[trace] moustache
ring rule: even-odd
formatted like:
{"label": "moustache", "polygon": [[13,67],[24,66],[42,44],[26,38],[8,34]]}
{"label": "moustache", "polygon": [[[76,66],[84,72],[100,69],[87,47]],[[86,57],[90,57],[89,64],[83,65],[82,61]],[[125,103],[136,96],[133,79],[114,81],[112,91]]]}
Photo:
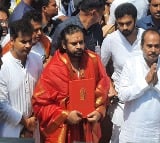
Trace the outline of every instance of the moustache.
{"label": "moustache", "polygon": [[131,32],[130,30],[123,30],[122,33],[123,35],[128,36],[132,33]]}
{"label": "moustache", "polygon": [[84,51],[83,49],[78,49],[74,52],[76,53],[80,53]]}
{"label": "moustache", "polygon": [[160,55],[156,53],[152,53],[148,56],[158,56]]}
{"label": "moustache", "polygon": [[83,49],[76,49],[78,50],[74,52],[74,55],[78,56],[82,56],[82,55],[84,51]]}

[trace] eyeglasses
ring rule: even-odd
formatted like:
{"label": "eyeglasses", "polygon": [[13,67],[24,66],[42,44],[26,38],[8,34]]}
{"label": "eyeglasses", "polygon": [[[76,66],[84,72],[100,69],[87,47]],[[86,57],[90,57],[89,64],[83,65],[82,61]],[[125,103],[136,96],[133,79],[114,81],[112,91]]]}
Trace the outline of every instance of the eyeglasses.
{"label": "eyeglasses", "polygon": [[8,25],[8,20],[0,20],[0,25]]}

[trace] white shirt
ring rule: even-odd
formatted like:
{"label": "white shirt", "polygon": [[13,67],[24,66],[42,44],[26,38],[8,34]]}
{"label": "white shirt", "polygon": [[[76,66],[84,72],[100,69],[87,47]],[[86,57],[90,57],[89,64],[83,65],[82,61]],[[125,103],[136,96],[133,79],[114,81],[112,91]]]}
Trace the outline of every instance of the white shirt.
{"label": "white shirt", "polygon": [[132,3],[137,9],[137,18],[138,20],[147,15],[148,5],[148,0],[114,0],[111,5],[110,10],[110,14],[108,24],[115,24],[115,16],[114,14],[115,10],[117,7],[118,6],[123,3],[127,3],[125,2]]}
{"label": "white shirt", "polygon": [[130,142],[135,143],[160,143],[160,58],[159,58],[157,74],[158,76],[158,83],[154,86],[148,85],[148,84],[145,79],[146,76],[150,69],[146,63],[142,55],[140,55],[127,61],[127,62],[124,66],[121,76],[119,92],[119,98],[123,101],[125,102],[124,115],[124,125],[122,125],[122,127],[120,135],[120,143],[126,143]]}
{"label": "white shirt", "polygon": [[2,49],[10,40],[10,34],[8,33],[4,38],[3,36],[3,40],[1,42]]}
{"label": "white shirt", "polygon": [[117,90],[118,90],[119,84],[119,80],[122,69],[125,62],[128,59],[134,55],[138,55],[138,54],[142,53],[140,44],[141,40],[141,36],[144,30],[140,28],[139,27],[137,37],[133,44],[131,45],[129,42],[119,30],[116,30],[116,31],[112,33],[107,35],[107,37],[103,40],[101,48],[101,56],[102,62],[104,65],[105,66],[107,65],[110,58],[112,58],[114,70],[112,77],[113,80]]}
{"label": "white shirt", "polygon": [[[107,65],[110,58],[112,58],[114,70],[114,73],[113,73],[111,78],[113,79],[115,86],[116,91],[118,92],[119,88],[119,81],[121,73],[123,66],[126,61],[127,60],[133,56],[136,55],[142,54],[141,48],[140,46],[141,36],[144,30],[142,29],[138,29],[138,32],[137,37],[133,44],[131,45],[128,41],[119,30],[116,30],[116,31],[112,33],[107,35],[102,44],[101,51],[101,58],[102,62],[104,65],[105,66]],[[116,107],[116,108],[113,106],[114,109],[110,109],[115,111],[114,112],[112,116],[112,122],[117,125],[120,126],[123,122],[123,109],[124,105],[119,103]]]}
{"label": "white shirt", "polygon": [[33,91],[36,83],[41,73],[43,64],[42,63],[41,59],[36,55],[32,53],[29,54],[27,58],[26,65],[24,68],[20,60],[14,58],[10,52],[7,52],[2,58],[3,64],[0,71],[0,123],[0,137],[19,137],[20,132],[23,126],[19,124],[20,120],[21,120],[22,116],[27,117],[31,116],[32,112],[31,97],[33,95]]}
{"label": "white shirt", "polygon": [[36,54],[41,58],[42,62],[45,60],[46,56],[45,50],[41,42],[37,42],[36,44],[32,46],[31,52]]}

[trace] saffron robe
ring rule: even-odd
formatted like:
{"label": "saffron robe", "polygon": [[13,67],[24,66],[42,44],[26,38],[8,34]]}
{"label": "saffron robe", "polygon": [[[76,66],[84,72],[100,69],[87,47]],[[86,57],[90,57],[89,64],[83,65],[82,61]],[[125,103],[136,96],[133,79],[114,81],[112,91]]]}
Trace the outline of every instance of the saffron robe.
{"label": "saffron robe", "polygon": [[[69,109],[67,108],[69,101],[69,92],[68,88],[70,80],[74,80],[78,79],[76,72],[72,68],[70,60],[66,53],[60,53],[58,49],[53,57],[44,70],[37,85],[35,89],[34,95],[32,98],[32,102],[35,115],[39,119],[40,125],[40,129],[42,138],[45,143],[71,143],[74,141],[83,141],[87,142],[98,143],[100,136],[101,136],[100,131],[100,127],[99,122],[93,123],[89,123],[85,120],[83,120],[78,124],[74,125],[70,125],[64,124],[67,118],[69,113]],[[94,78],[96,87],[95,90],[95,110],[101,113],[102,117],[106,116],[105,115],[106,105],[108,103],[108,99],[107,94],[108,94],[110,81],[106,73],[104,68],[98,55],[90,51],[86,50],[83,55],[81,59],[80,70],[80,78],[83,79]],[[87,104],[86,107],[87,109]]]}

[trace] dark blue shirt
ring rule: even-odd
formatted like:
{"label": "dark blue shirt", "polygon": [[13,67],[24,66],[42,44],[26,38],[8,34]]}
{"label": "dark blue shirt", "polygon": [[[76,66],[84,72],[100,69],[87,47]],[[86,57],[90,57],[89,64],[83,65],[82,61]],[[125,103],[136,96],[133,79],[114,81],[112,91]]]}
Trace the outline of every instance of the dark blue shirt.
{"label": "dark blue shirt", "polygon": [[21,19],[24,14],[28,11],[35,9],[34,8],[30,6],[23,2],[23,0],[21,0],[21,1],[15,8],[12,14],[10,15],[9,22],[11,22]]}
{"label": "dark blue shirt", "polygon": [[95,47],[97,44],[97,43],[101,46],[103,39],[103,34],[102,29],[100,25],[100,24],[96,23],[98,24],[93,24],[92,26],[87,29],[85,29],[79,18],[78,14],[77,16],[73,16],[63,22],[57,26],[54,33],[52,37],[52,44],[51,55],[53,55],[55,51],[58,47],[58,40],[60,36],[61,31],[67,26],[72,24],[80,26],[83,30],[84,28],[85,41],[87,49],[89,49],[95,52]]}

